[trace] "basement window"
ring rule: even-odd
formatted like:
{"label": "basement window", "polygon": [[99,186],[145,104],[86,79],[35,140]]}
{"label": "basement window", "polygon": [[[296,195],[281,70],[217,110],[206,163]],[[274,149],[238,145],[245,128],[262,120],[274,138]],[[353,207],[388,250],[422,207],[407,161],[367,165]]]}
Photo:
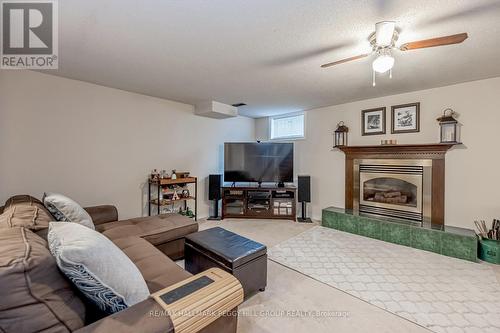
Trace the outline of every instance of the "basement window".
{"label": "basement window", "polygon": [[272,117],[270,119],[270,140],[286,140],[303,139],[305,136],[305,116],[303,112],[291,114]]}

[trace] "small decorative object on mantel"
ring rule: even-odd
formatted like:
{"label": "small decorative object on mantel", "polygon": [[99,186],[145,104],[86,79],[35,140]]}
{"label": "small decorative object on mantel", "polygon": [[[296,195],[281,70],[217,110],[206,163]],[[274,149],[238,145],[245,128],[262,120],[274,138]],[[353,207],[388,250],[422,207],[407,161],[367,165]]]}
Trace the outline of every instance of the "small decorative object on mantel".
{"label": "small decorative object on mantel", "polygon": [[405,133],[420,132],[420,103],[416,102],[418,103],[413,103],[393,106],[391,107],[392,115],[392,124],[391,133],[396,134],[401,133]]}
{"label": "small decorative object on mantel", "polygon": [[393,139],[384,139],[386,140],[381,140],[381,145],[397,145],[397,140]]}
{"label": "small decorative object on mantel", "polygon": [[362,110],[362,136],[385,134],[386,132],[386,107],[376,108],[372,109]]}
{"label": "small decorative object on mantel", "polygon": [[439,122],[440,128],[440,143],[459,143],[458,122],[454,117],[455,113],[453,109],[448,108],[443,111],[443,115],[436,120]]}
{"label": "small decorative object on mantel", "polygon": [[172,179],[174,180],[177,179],[177,176],[175,168],[173,171],[172,169],[171,178]]}
{"label": "small decorative object on mantel", "polygon": [[349,130],[347,126],[346,127],[344,123],[345,122],[341,121],[337,124],[337,128],[334,132],[334,148],[345,146],[347,145],[348,131]]}

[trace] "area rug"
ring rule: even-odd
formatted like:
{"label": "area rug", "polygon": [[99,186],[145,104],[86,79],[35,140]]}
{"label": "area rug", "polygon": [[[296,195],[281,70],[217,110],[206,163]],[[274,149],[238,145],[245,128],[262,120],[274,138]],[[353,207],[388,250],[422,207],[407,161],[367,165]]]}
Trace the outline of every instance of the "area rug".
{"label": "area rug", "polygon": [[270,249],[269,253],[270,259],[315,279],[436,332],[500,332],[500,284],[493,269],[487,265],[457,259],[318,226],[308,230]]}

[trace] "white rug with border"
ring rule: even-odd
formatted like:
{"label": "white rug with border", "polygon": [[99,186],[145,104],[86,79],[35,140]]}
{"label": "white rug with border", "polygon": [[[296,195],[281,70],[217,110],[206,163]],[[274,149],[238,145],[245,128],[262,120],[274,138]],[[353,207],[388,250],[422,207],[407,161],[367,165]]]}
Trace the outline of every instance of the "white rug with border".
{"label": "white rug with border", "polygon": [[328,228],[318,226],[310,229],[268,250],[270,259],[372,304],[418,324],[436,332],[500,332],[500,284],[492,268],[485,264],[475,263],[356,235]]}

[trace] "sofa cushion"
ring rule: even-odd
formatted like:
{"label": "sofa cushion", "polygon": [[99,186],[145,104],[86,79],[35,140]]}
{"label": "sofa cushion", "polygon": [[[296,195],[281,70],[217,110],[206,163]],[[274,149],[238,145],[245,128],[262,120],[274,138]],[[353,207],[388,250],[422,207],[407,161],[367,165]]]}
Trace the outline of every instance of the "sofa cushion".
{"label": "sofa cushion", "polygon": [[48,210],[50,211],[57,221],[70,222],[77,223],[85,226],[91,229],[95,230],[95,227],[92,221],[91,217],[80,205],[71,199],[61,194],[53,193],[45,193],[43,199],[43,203]]}
{"label": "sofa cushion", "polygon": [[84,295],[92,301],[103,311],[110,313],[115,313],[146,299],[149,295],[149,291],[143,277],[135,265],[120,249],[104,236],[97,232],[77,223],[59,222],[52,222],[49,226],[48,240],[50,250],[55,257],[57,264],[61,270],[77,287]]}
{"label": "sofa cushion", "polygon": [[10,206],[17,205],[39,205],[43,207],[44,207],[43,202],[42,202],[36,198],[29,195],[16,195],[11,197],[6,201],[5,205],[5,209],[9,208]]}
{"label": "sofa cushion", "polygon": [[50,253],[44,240],[29,230],[22,228],[8,228],[0,230],[0,332],[37,332],[41,331],[60,332],[71,332],[84,326],[85,314],[85,308],[83,303],[76,295],[71,285],[60,272],[53,257]]}
{"label": "sofa cushion", "polygon": [[143,238],[152,244],[157,245],[177,239],[181,238],[198,230],[198,223],[189,218],[178,214],[163,214],[154,216],[135,218],[127,220],[106,223],[96,226],[96,229],[112,240],[132,236],[138,236]]}
{"label": "sofa cushion", "polygon": [[0,216],[0,228],[5,227],[11,228],[12,227],[25,227],[31,230],[37,230],[46,229],[49,223],[55,219],[52,216],[40,201],[28,195],[20,195],[12,197],[7,201],[3,211]]}
{"label": "sofa cushion", "polygon": [[84,207],[85,211],[90,215],[93,221],[94,225],[96,225],[104,223],[113,222],[118,220],[118,212],[116,207],[112,205],[98,205],[100,206]]}
{"label": "sofa cushion", "polygon": [[114,243],[126,254],[139,270],[144,278],[151,294],[155,292],[185,279],[192,275],[183,269],[147,241],[139,237],[132,237],[134,236],[114,240]]}
{"label": "sofa cushion", "polygon": [[31,230],[37,230],[46,229],[51,221],[53,221],[53,219],[50,214],[49,214],[39,207],[35,206],[20,205],[16,205],[6,209],[0,216],[0,228],[24,227]]}

